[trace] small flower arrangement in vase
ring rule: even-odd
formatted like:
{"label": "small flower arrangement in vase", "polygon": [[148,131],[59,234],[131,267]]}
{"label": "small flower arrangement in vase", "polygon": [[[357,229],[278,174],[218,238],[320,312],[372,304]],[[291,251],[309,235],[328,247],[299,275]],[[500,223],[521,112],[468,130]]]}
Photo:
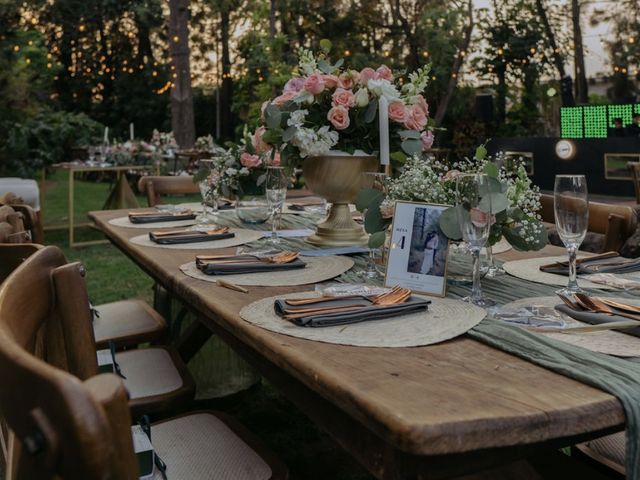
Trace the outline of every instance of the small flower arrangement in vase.
{"label": "small flower arrangement in vase", "polygon": [[350,245],[367,242],[367,236],[359,225],[352,223],[347,204],[354,201],[360,186],[362,173],[378,171],[380,163],[388,164],[391,158],[402,162],[408,157],[430,150],[434,137],[429,127],[429,109],[423,94],[428,82],[430,68],[426,66],[405,77],[397,76],[384,64],[375,69],[368,67],[359,71],[346,68],[342,59],[333,64],[328,57],[331,46],[330,42],[322,40],[322,51],[317,55],[306,49],[299,50],[299,62],[295,76],[288,80],[281,95],[263,105],[259,140],[280,153],[284,165],[296,165],[302,163],[304,176],[307,186],[333,204],[329,217],[307,241],[320,245]]}

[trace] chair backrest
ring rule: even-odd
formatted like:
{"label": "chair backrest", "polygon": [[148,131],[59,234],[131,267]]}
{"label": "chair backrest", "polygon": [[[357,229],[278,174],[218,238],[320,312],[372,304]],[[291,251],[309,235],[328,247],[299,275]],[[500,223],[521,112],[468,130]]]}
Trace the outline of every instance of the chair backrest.
{"label": "chair backrest", "polygon": [[636,203],[640,204],[640,162],[629,162],[627,165],[631,172],[632,179],[633,181],[636,199]]}
{"label": "chair backrest", "polygon": [[70,272],[80,272],[76,264],[67,265],[61,251],[55,247],[46,247],[38,250],[18,267],[0,287],[0,376],[2,383],[0,390],[0,410],[11,430],[7,474],[7,480],[50,479],[78,480],[83,479],[136,479],[138,474],[130,430],[130,417],[126,391],[120,379],[113,375],[98,375],[84,382],[67,372],[64,365],[70,357],[68,329],[62,328],[58,292],[67,287]]}
{"label": "chair backrest", "polygon": [[22,243],[30,237],[26,233],[22,214],[14,210],[11,206],[5,205],[0,206],[0,243]]}
{"label": "chair backrest", "polygon": [[0,284],[29,257],[44,247],[34,243],[24,243],[22,244],[0,244]]}
{"label": "chair backrest", "polygon": [[161,195],[182,194],[199,193],[199,189],[198,184],[193,182],[193,176],[145,176],[141,177],[138,183],[138,188],[141,193],[146,193],[149,207],[153,207],[159,203]]}
{"label": "chair backrest", "polygon": [[[589,218],[588,231],[604,235],[604,240],[602,251],[619,251],[630,236],[633,235],[637,227],[637,217],[635,211],[630,207],[618,205],[593,202],[589,202]],[[555,223],[554,204],[554,199],[553,195],[545,194],[541,194],[541,208],[540,212],[543,221],[550,223]]]}

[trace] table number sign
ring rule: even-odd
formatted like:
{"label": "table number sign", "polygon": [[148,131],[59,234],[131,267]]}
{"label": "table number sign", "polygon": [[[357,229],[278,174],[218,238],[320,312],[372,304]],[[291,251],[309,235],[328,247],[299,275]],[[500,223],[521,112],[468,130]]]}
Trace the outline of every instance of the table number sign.
{"label": "table number sign", "polygon": [[411,289],[416,292],[437,296],[444,296],[446,289],[446,277],[449,240],[439,227],[440,216],[449,206],[420,203],[398,201],[395,205],[390,247],[385,278],[385,286],[399,285]]}

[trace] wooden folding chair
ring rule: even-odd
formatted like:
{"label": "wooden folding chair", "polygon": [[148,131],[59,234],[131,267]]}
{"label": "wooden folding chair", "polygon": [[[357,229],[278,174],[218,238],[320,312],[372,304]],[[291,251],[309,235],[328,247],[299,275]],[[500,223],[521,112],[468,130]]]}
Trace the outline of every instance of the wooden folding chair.
{"label": "wooden folding chair", "polygon": [[161,196],[167,195],[184,194],[200,193],[198,184],[194,182],[192,176],[142,176],[138,183],[138,188],[141,193],[146,193],[149,207],[153,207],[160,203]]}
{"label": "wooden folding chair", "polygon": [[[56,287],[71,281],[69,274],[78,269],[68,265],[59,249],[48,247],[38,251],[18,267],[0,287],[0,376],[3,384],[0,390],[0,407],[9,427],[7,480],[80,480],[93,479],[116,480],[134,480],[138,478],[138,468],[130,430],[131,418],[127,402],[127,392],[121,379],[111,374],[93,376],[82,381],[64,370],[70,367],[89,373],[90,368],[83,364],[74,342],[80,332],[69,331],[68,305],[59,308],[61,299],[65,297]],[[197,480],[214,479],[286,479],[288,474],[285,466],[250,434],[231,419],[213,412],[198,412],[151,425],[151,440],[156,451],[166,465],[168,478]]]}
{"label": "wooden folding chair", "polygon": [[[600,252],[615,251],[619,252],[622,247],[628,238],[635,233],[637,226],[637,216],[632,208],[625,206],[593,202],[589,202],[589,214],[588,231],[594,233],[603,235],[603,243]],[[545,194],[541,194],[541,203],[542,207],[540,213],[544,222],[555,225],[554,200],[553,195]]]}
{"label": "wooden folding chair", "polygon": [[640,162],[630,162],[626,164],[630,170],[633,182],[637,204],[640,204]]}

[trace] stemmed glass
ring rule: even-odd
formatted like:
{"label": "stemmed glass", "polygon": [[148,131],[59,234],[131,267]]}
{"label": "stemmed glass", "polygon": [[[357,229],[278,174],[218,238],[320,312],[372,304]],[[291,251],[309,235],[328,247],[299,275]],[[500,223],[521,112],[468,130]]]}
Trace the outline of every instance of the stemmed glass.
{"label": "stemmed glass", "polygon": [[219,213],[219,207],[218,203],[219,195],[219,185],[222,174],[222,166],[218,160],[214,159],[201,159],[199,162],[199,176],[201,179],[198,183],[199,188],[202,198],[202,211],[196,220],[199,225],[206,225],[216,223],[217,216]]}
{"label": "stemmed glass", "polygon": [[493,301],[484,298],[481,287],[480,252],[487,242],[491,226],[495,221],[495,217],[491,214],[491,196],[490,179],[487,174],[461,174],[457,179],[457,211],[458,221],[463,239],[468,245],[473,257],[473,282],[471,295],[463,300],[482,307],[495,305]]}
{"label": "stemmed glass", "polygon": [[286,196],[289,179],[283,167],[269,166],[267,170],[265,183],[267,200],[270,209],[272,213],[272,218],[271,243],[277,244],[281,242],[277,234],[277,225],[279,224]]}
{"label": "stemmed glass", "polygon": [[585,293],[577,284],[576,261],[577,250],[585,238],[588,226],[589,210],[587,185],[585,175],[556,175],[554,191],[554,206],[555,222],[558,233],[567,250],[569,258],[569,279],[567,287],[556,292],[569,296],[575,293]]}
{"label": "stemmed glass", "polygon": [[[388,175],[386,173],[374,172],[365,172],[361,174],[361,189],[376,189],[386,194],[387,188]],[[372,280],[384,278],[382,274],[377,268],[376,263],[376,253],[378,249],[369,248],[366,269],[358,274],[360,276]]]}

